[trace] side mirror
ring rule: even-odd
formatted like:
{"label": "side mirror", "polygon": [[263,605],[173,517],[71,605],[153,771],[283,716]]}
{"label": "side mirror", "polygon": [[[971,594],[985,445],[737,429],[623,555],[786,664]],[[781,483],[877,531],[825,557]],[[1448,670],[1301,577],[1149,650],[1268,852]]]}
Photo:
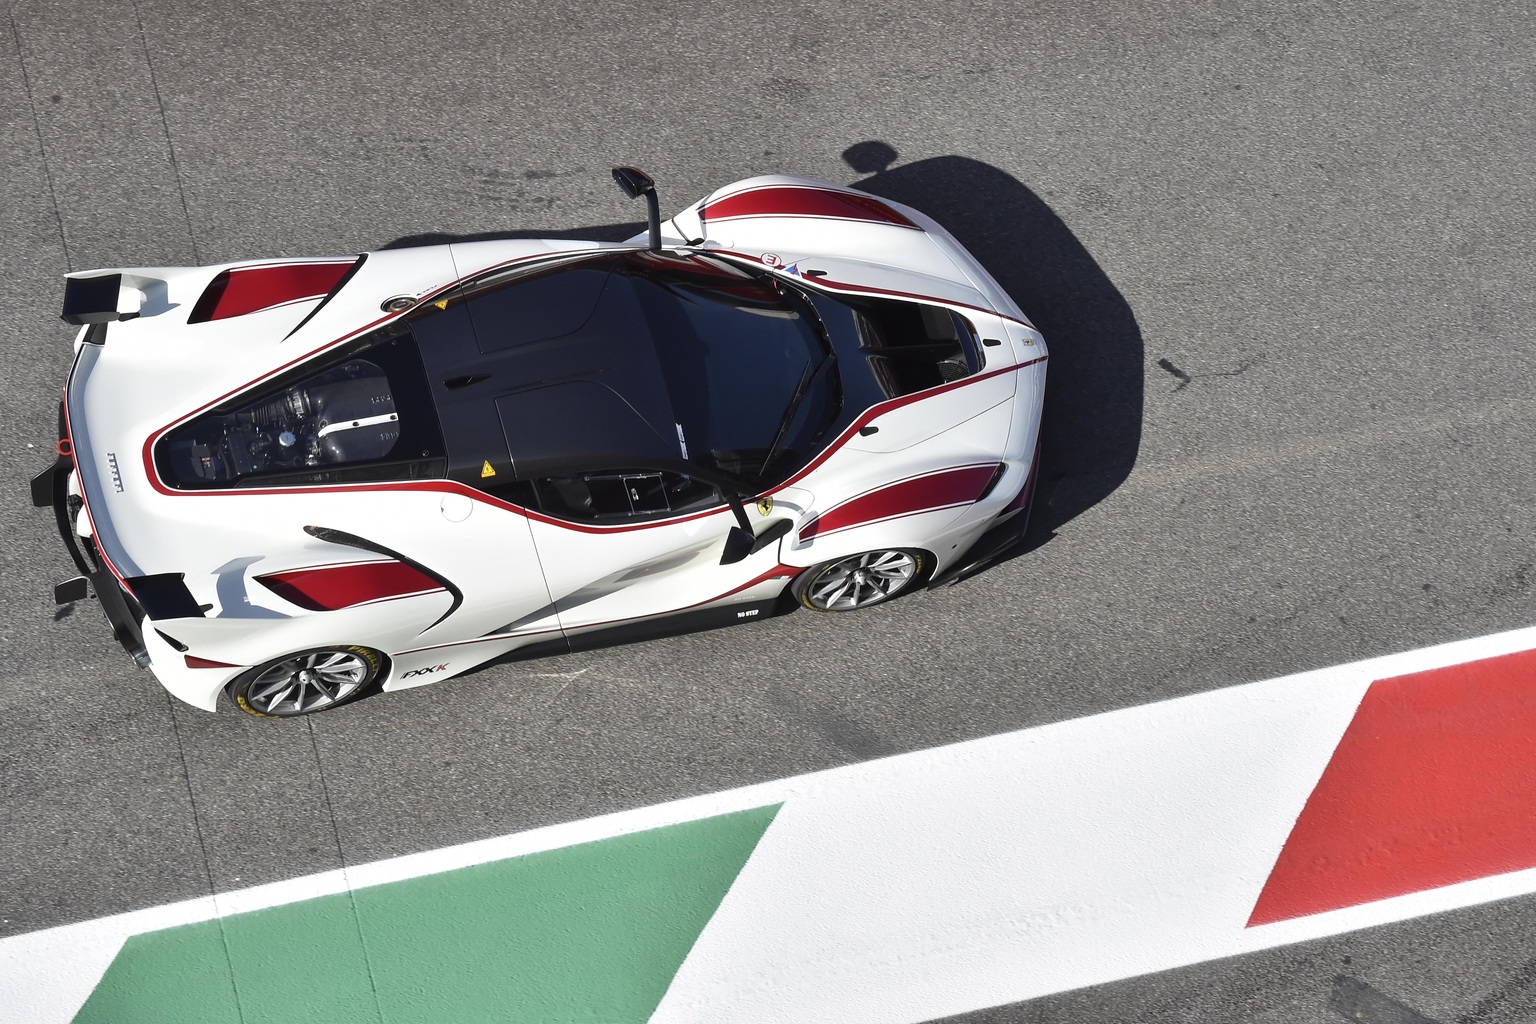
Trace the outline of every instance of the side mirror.
{"label": "side mirror", "polygon": [[615,180],[630,199],[634,199],[654,190],[654,180],[646,173],[636,168],[630,167],[620,167],[612,169],[612,174]]}
{"label": "side mirror", "polygon": [[659,207],[654,180],[643,171],[632,167],[618,167],[612,169],[613,178],[629,198],[634,199],[643,196],[646,200],[650,251],[657,252],[661,251]]}
{"label": "side mirror", "polygon": [[736,525],[730,531],[727,537],[721,557],[720,564],[724,565],[739,562],[752,553],[756,539],[750,531]]}

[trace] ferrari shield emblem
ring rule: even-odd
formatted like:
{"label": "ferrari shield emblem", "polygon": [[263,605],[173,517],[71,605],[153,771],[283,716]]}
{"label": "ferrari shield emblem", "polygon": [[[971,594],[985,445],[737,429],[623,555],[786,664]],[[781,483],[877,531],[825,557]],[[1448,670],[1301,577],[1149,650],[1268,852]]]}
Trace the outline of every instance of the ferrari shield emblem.
{"label": "ferrari shield emblem", "polygon": [[772,496],[766,496],[759,499],[756,504],[756,508],[760,514],[765,517],[769,515],[773,507],[774,502]]}

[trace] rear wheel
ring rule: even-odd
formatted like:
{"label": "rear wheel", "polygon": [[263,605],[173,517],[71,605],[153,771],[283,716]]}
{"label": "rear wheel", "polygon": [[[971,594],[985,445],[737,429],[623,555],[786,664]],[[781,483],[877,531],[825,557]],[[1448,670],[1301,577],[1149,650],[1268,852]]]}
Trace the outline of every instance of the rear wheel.
{"label": "rear wheel", "polygon": [[922,576],[926,557],[918,550],[890,549],[862,553],[823,563],[799,575],[792,585],[794,594],[803,606],[816,611],[831,612],[856,610],[886,601],[909,589]]}
{"label": "rear wheel", "polygon": [[288,655],[252,669],[230,683],[229,692],[237,707],[249,714],[261,717],[292,717],[327,710],[357,699],[379,675],[384,660],[379,652],[364,647],[339,645],[313,649]]}

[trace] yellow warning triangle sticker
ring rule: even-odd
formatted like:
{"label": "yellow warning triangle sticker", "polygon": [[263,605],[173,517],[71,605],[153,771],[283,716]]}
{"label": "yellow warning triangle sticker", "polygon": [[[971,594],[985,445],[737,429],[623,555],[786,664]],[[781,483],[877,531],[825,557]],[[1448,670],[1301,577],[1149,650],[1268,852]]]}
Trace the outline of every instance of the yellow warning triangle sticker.
{"label": "yellow warning triangle sticker", "polygon": [[432,303],[440,310],[446,310],[449,301],[445,299]]}
{"label": "yellow warning triangle sticker", "polygon": [[484,461],[480,476],[483,478],[487,478],[495,476],[496,472],[488,460]]}

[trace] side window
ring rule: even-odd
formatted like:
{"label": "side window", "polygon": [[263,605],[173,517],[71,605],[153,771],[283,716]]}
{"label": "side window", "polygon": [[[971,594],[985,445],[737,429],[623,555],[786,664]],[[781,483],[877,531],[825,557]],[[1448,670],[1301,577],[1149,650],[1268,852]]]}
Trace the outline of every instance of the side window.
{"label": "side window", "polygon": [[961,379],[983,368],[985,361],[974,327],[967,319],[949,309],[920,303],[873,300],[862,304],[855,314],[861,349],[887,397],[898,397]]}
{"label": "side window", "polygon": [[562,518],[591,521],[665,517],[724,503],[713,485],[680,473],[648,470],[618,470],[537,479],[534,483],[540,506],[548,514]]}

